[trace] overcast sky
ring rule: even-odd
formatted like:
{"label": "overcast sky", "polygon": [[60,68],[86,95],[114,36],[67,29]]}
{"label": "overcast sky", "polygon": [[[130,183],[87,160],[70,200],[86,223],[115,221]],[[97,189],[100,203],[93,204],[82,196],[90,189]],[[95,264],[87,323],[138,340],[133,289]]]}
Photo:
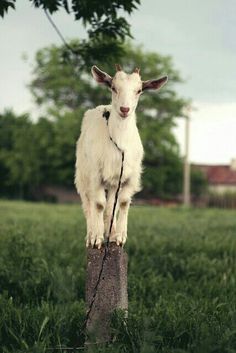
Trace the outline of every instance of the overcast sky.
{"label": "overcast sky", "polygon": [[[171,55],[176,68],[180,70],[182,77],[187,81],[178,88],[181,95],[191,99],[196,110],[192,112],[190,136],[190,158],[192,162],[203,163],[229,163],[231,158],[236,157],[236,38],[236,0],[167,0],[163,1],[155,0],[143,0],[139,10],[134,12],[129,19],[136,44],[143,44],[145,49]],[[28,111],[37,115],[38,108],[34,106],[30,93],[26,86],[30,82],[33,59],[36,51],[41,48],[53,43],[61,44],[60,40],[41,10],[34,9],[28,0],[16,0],[17,11],[9,10],[9,14],[0,23],[0,111],[12,107],[17,114]],[[77,37],[83,38],[86,34],[81,24],[74,21],[72,16],[67,15],[63,10],[52,17],[67,39]],[[184,121],[180,120],[175,132],[183,154],[184,130]],[[28,55],[28,62],[22,60],[23,53]]]}

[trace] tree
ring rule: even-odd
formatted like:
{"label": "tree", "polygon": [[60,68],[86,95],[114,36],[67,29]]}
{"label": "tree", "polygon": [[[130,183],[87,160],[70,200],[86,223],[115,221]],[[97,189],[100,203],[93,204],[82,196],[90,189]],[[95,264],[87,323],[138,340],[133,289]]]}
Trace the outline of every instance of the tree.
{"label": "tree", "polygon": [[[81,21],[87,30],[88,39],[82,41],[75,47],[72,42],[63,52],[62,59],[73,62],[79,69],[83,68],[90,60],[94,61],[97,56],[108,62],[110,57],[114,57],[119,58],[122,54],[122,43],[126,37],[131,37],[130,26],[126,19],[120,15],[121,10],[125,14],[131,14],[137,7],[140,3],[140,0],[85,0],[52,0],[29,0],[36,8],[43,9],[48,17],[52,14],[62,9],[68,13],[72,13],[75,19]],[[15,9],[16,0],[1,0],[0,5],[0,16],[4,17],[10,8]]]}
{"label": "tree", "polygon": [[[176,117],[183,116],[183,109],[188,102],[178,96],[174,88],[174,84],[182,82],[179,74],[173,67],[171,58],[154,53],[147,53],[140,47],[135,47],[129,43],[123,46],[125,55],[120,61],[125,71],[130,72],[137,66],[141,67],[142,79],[155,78],[164,74],[168,74],[169,82],[158,94],[154,92],[143,95],[137,111],[139,128],[144,145],[145,153],[144,184],[144,195],[155,195],[161,197],[170,197],[181,192],[182,182],[182,163],[177,142],[172,132]],[[61,124],[57,124],[59,136],[67,119],[73,120],[77,129],[69,130],[63,130],[63,139],[71,142],[70,151],[74,157],[74,147],[77,136],[73,131],[78,131],[84,110],[100,104],[108,104],[110,100],[110,91],[95,84],[91,78],[89,65],[79,74],[71,63],[61,61],[61,53],[66,48],[53,46],[39,51],[36,56],[36,63],[33,73],[33,77],[30,87],[37,104],[45,107],[49,116]],[[110,64],[100,62],[100,57],[94,63],[101,66],[103,70],[113,74],[115,59],[111,60]],[[73,170],[72,160],[67,165],[71,164],[71,172],[61,180],[64,184]],[[58,145],[57,146],[59,155],[61,150]]]}
{"label": "tree", "polygon": [[80,130],[80,126],[76,117],[71,113],[61,117],[56,115],[53,121],[42,117],[36,122],[33,122],[28,115],[23,115],[17,116],[11,111],[5,111],[0,117],[0,174],[1,178],[0,187],[0,195],[6,197],[29,198],[31,199],[35,197],[38,189],[43,185],[53,185],[73,186],[75,155],[75,142]]}
{"label": "tree", "polygon": [[24,197],[32,189],[42,181],[42,175],[40,175],[40,165],[41,161],[38,157],[38,145],[35,139],[35,129],[28,115],[23,115],[16,117],[12,111],[7,111],[0,116],[0,160],[1,182],[0,192],[2,195]]}

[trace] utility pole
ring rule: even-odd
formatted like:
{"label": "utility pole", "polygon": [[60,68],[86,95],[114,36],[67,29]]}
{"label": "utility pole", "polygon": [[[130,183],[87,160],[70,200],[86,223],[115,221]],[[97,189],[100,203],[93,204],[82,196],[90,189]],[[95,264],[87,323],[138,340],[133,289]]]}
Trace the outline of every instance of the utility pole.
{"label": "utility pole", "polygon": [[190,172],[189,153],[189,141],[190,121],[190,117],[191,109],[190,105],[187,109],[187,113],[185,119],[185,152],[184,161],[183,190],[183,202],[184,206],[189,207],[191,203],[190,184]]}

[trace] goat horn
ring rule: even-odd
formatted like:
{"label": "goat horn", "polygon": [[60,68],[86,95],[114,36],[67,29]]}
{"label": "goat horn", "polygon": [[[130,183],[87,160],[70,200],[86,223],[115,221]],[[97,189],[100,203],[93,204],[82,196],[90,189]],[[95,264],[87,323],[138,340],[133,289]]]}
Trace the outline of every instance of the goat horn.
{"label": "goat horn", "polygon": [[122,67],[118,64],[115,64],[116,71],[122,71]]}
{"label": "goat horn", "polygon": [[140,74],[140,68],[135,68],[134,73]]}

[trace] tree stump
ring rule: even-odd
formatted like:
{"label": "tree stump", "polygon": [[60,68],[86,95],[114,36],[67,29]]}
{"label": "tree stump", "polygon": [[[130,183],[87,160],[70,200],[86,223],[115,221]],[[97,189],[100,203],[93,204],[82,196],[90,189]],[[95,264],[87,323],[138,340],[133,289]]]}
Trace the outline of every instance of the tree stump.
{"label": "tree stump", "polygon": [[89,247],[87,251],[87,265],[86,288],[86,301],[87,309],[89,309],[92,301],[94,300],[87,323],[86,329],[88,337],[87,343],[92,342],[105,342],[110,341],[111,337],[110,322],[113,312],[117,309],[121,309],[127,312],[128,308],[127,279],[127,271],[128,257],[124,249],[114,243],[110,243],[108,247],[106,258],[104,262],[103,269],[96,293],[95,300],[94,299],[95,288],[97,284],[105,252],[105,248],[98,249]]}

